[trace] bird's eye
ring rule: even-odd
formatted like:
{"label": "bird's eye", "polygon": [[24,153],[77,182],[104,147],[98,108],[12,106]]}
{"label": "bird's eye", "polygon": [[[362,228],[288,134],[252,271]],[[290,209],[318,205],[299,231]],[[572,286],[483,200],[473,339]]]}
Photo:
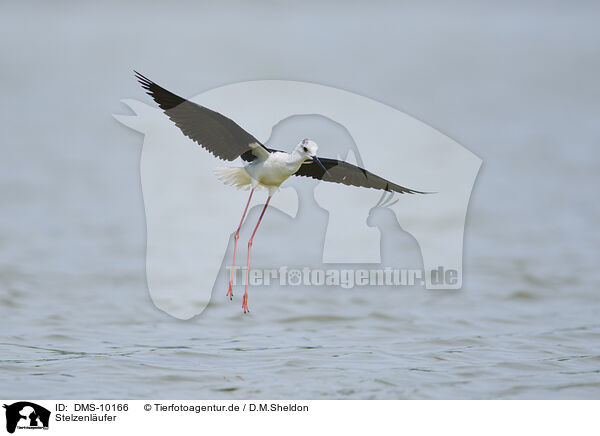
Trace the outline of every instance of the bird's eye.
{"label": "bird's eye", "polygon": [[308,148],[307,147],[303,147],[304,152],[308,152]]}

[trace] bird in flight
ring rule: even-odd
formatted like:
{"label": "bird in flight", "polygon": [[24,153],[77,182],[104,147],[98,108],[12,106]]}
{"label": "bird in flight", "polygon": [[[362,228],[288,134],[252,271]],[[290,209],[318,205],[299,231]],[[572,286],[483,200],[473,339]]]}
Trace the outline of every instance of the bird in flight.
{"label": "bird in flight", "polygon": [[250,193],[239,224],[234,235],[234,247],[233,260],[227,296],[232,300],[233,296],[232,285],[239,233],[255,189],[265,189],[269,194],[248,243],[248,254],[245,284],[242,306],[244,313],[248,312],[248,278],[250,266],[250,253],[254,237],[272,197],[278,191],[281,184],[291,176],[302,176],[324,181],[405,194],[427,194],[422,192],[400,186],[359,167],[341,160],[317,157],[317,144],[310,139],[303,139],[291,153],[268,148],[232,120],[219,113],[176,95],[158,85],[138,72],[134,71],[136,77],[141,85],[176,126],[189,138],[220,159],[230,161],[241,158],[245,166],[237,167],[216,168],[215,173],[222,182],[240,189],[250,189]]}

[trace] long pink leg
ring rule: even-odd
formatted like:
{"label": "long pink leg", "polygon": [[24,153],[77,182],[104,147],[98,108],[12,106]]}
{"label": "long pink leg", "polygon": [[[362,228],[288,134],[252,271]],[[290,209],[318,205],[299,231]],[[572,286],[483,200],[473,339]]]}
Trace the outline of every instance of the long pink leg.
{"label": "long pink leg", "polygon": [[264,207],[259,217],[258,221],[254,230],[248,243],[248,255],[246,275],[245,292],[243,298],[243,302],[242,306],[244,313],[249,312],[248,305],[247,306],[248,295],[247,293],[249,277],[250,263],[250,252],[254,237],[260,224],[271,199],[271,195],[269,195],[266,202]]}
{"label": "long pink leg", "polygon": [[247,212],[254,190],[254,188],[252,188],[239,225],[236,231],[234,238],[234,247],[233,260],[230,279],[229,284],[229,288],[226,295],[230,297],[231,301],[233,296],[232,287],[235,268],[235,262],[236,256],[237,244],[239,237],[239,233]]}

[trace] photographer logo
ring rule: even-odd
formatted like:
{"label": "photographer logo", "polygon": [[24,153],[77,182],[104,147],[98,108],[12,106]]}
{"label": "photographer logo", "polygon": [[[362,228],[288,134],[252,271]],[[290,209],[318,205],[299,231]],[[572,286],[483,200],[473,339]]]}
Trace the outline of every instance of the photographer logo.
{"label": "photographer logo", "polygon": [[21,401],[8,405],[4,404],[6,419],[6,429],[10,434],[14,433],[16,429],[42,429],[47,430],[49,425],[50,416],[51,412],[45,408],[34,403],[25,401]]}

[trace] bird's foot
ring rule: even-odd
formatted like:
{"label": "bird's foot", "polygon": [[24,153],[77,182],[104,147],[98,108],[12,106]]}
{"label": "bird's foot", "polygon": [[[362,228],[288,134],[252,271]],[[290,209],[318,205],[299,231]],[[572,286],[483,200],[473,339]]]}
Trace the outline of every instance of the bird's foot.
{"label": "bird's foot", "polygon": [[232,284],[230,281],[229,286],[229,288],[226,294],[226,296],[228,296],[232,301],[233,295],[232,288]]}
{"label": "bird's foot", "polygon": [[247,303],[248,297],[248,296],[247,292],[245,292],[243,298],[242,309],[243,307],[244,313],[250,312],[249,311]]}

